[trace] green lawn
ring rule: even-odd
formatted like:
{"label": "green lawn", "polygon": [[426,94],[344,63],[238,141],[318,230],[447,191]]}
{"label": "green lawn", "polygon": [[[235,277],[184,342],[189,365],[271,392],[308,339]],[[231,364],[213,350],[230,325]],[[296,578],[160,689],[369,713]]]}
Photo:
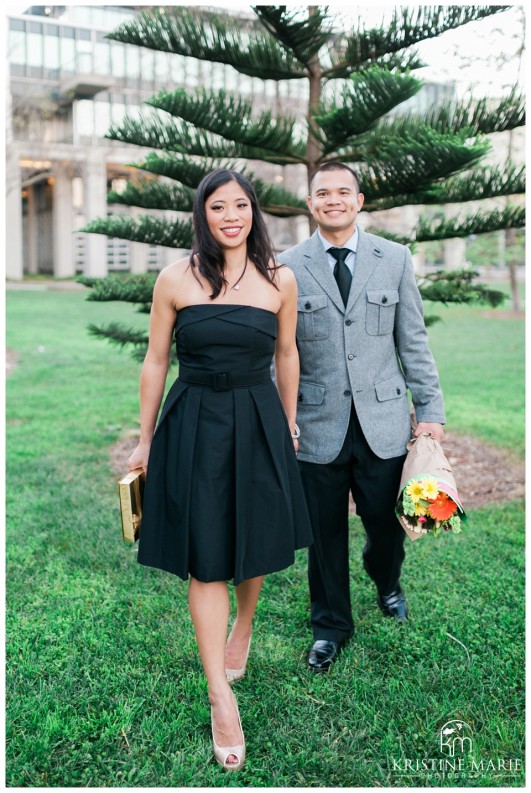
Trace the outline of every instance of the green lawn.
{"label": "green lawn", "polygon": [[525,387],[524,321],[516,319],[494,319],[485,315],[486,311],[462,307],[436,308],[441,320],[429,329],[430,343],[439,368],[442,386],[445,394],[448,429],[473,434],[486,441],[511,450],[519,457],[524,456]]}
{"label": "green lawn", "polygon": [[[79,293],[8,292],[7,345],[20,353],[19,365],[7,382],[7,715],[6,782],[16,787],[449,787],[523,787],[524,725],[524,509],[520,502],[471,512],[463,535],[408,542],[403,578],[413,618],[402,628],[382,618],[376,606],[374,590],[359,563],[364,536],[358,519],[352,522],[352,591],[357,633],[330,676],[314,676],[304,666],[310,639],[304,551],[291,569],[268,577],[259,605],[249,675],[236,687],[248,746],[248,761],[240,774],[225,774],[212,759],[206,690],[187,609],[187,585],[169,575],[136,565],[136,548],[121,543],[115,480],[108,463],[108,448],[136,422],[139,366],[125,353],[86,336],[87,322],[131,318],[130,307],[118,304],[90,304]],[[429,330],[445,389],[451,428],[476,433],[506,448],[523,451],[523,322],[484,319],[478,310],[452,308],[442,314],[446,322]],[[472,754],[461,758],[467,768],[451,777],[440,772],[439,729],[454,718],[466,721],[472,732]],[[415,770],[413,763],[428,759],[435,768]],[[132,315],[140,326],[146,319]]]}

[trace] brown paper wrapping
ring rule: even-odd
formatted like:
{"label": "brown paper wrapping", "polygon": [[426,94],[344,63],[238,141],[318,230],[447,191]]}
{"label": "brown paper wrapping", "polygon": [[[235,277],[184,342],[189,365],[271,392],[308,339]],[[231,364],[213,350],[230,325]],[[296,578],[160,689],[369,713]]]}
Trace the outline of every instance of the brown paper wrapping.
{"label": "brown paper wrapping", "polygon": [[[402,494],[403,489],[411,479],[429,475],[441,483],[440,489],[445,491],[458,505],[463,517],[464,511],[458,495],[455,479],[450,465],[439,442],[428,433],[424,433],[417,438],[413,438],[407,445],[408,453],[404,463],[398,496]],[[404,516],[396,514],[398,519],[410,539],[414,541],[428,532],[428,530],[414,531],[406,520]]]}
{"label": "brown paper wrapping", "polygon": [[139,539],[140,534],[145,476],[143,469],[135,469],[118,481],[119,490],[120,504],[122,527],[122,536],[123,540],[133,543]]}

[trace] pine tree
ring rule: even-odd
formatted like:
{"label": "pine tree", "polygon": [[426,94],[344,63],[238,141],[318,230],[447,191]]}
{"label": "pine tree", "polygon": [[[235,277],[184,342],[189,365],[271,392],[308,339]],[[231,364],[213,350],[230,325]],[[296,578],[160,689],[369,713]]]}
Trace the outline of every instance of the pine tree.
{"label": "pine tree", "polygon": [[[256,19],[246,23],[231,14],[181,6],[147,9],[108,35],[112,40],[231,66],[242,75],[269,80],[306,80],[310,91],[303,136],[296,119],[267,110],[254,114],[252,101],[235,94],[203,88],[195,90],[162,90],[145,103],[153,109],[137,117],[127,117],[108,131],[107,138],[156,150],[132,165],[150,175],[131,180],[122,193],[111,192],[107,199],[113,204],[190,213],[195,189],[203,176],[215,167],[236,167],[254,183],[263,211],[277,217],[308,215],[305,201],[284,188],[257,178],[246,161],[305,166],[309,179],[321,163],[334,160],[350,163],[358,171],[365,196],[364,211],[373,212],[409,205],[433,207],[524,193],[524,168],[505,163],[494,167],[481,163],[490,147],[488,134],[521,127],[525,122],[525,99],[514,90],[494,104],[486,100],[447,103],[422,114],[392,112],[423,87],[413,71],[424,65],[414,49],[416,44],[466,24],[505,11],[509,6],[456,6],[397,7],[389,24],[371,28],[362,25],[353,32],[337,30],[330,9],[318,5],[299,10],[284,6],[253,6]],[[92,221],[83,230],[136,241],[182,248],[190,247],[192,235],[191,221],[145,214],[135,218],[125,215]],[[524,226],[524,208],[517,202],[499,210],[475,211],[450,220],[420,220],[413,237],[393,238],[408,244]],[[444,302],[500,302],[502,295],[475,282],[476,272],[439,273],[418,282],[424,299]],[[140,311],[149,312],[154,275],[80,279],[92,288],[89,300],[124,300],[138,304]],[[145,354],[147,336],[115,324],[90,330],[123,345],[132,344],[139,359]]]}

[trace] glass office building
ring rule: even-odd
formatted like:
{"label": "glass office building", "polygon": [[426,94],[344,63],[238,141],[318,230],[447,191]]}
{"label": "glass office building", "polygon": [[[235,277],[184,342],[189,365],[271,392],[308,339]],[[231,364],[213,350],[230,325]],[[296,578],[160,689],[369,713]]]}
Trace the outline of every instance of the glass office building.
{"label": "glass office building", "polygon": [[[116,269],[137,272],[160,268],[176,257],[176,250],[75,232],[88,221],[114,211],[106,202],[107,191],[120,188],[134,170],[126,165],[141,158],[140,149],[103,138],[110,125],[121,121],[125,114],[137,113],[145,100],[163,87],[208,88],[238,91],[253,98],[255,108],[289,106],[291,112],[305,96],[306,81],[264,82],[244,76],[229,67],[107,40],[104,35],[138,11],[136,6],[32,6],[22,15],[9,17],[8,46],[10,100],[7,134],[7,226],[13,231],[8,242],[8,277],[19,278],[25,273],[48,273],[63,278],[80,272],[98,277]],[[286,169],[257,163],[256,172],[282,183],[288,177],[291,188],[304,190],[305,169]],[[276,242],[281,248],[297,242],[298,228],[307,229],[305,220],[271,220],[271,227]]]}
{"label": "glass office building", "polygon": [[[131,176],[139,173],[127,165],[141,159],[145,150],[103,138],[111,123],[119,123],[126,114],[137,114],[145,101],[160,89],[171,87],[224,89],[252,98],[254,109],[286,110],[300,119],[296,123],[304,137],[308,85],[307,80],[261,81],[242,75],[230,67],[107,40],[106,34],[143,7],[132,6],[34,6],[8,18],[8,55],[9,77],[7,131],[6,196],[6,256],[8,277],[19,280],[25,274],[48,273],[60,278],[82,273],[99,277],[116,270],[136,272],[159,269],[181,254],[173,249],[91,234],[76,233],[89,220],[115,212],[137,215],[143,210],[107,205],[106,196],[110,189],[120,190]],[[253,163],[253,170],[261,177],[281,184],[305,197],[307,178],[304,166],[286,167]],[[282,250],[308,235],[306,218],[285,219],[267,218],[275,245]],[[454,96],[453,85],[429,82],[417,95],[398,108],[424,111]],[[414,226],[418,218],[419,207],[405,207],[372,215],[369,221],[398,234]],[[448,266],[463,264],[465,240],[450,240],[444,243]],[[238,13],[238,20],[252,30],[255,16]],[[342,81],[333,81],[327,85],[327,92],[340,91]],[[361,214],[360,225],[367,225],[368,215]]]}

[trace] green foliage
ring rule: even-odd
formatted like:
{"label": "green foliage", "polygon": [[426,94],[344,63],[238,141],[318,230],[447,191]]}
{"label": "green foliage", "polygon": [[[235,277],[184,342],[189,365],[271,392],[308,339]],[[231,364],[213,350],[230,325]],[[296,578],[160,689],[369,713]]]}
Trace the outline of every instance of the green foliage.
{"label": "green foliage", "polygon": [[147,216],[132,217],[125,215],[111,217],[104,219],[96,219],[86,224],[80,231],[103,234],[113,237],[128,239],[133,241],[179,248],[190,248],[193,240],[193,234],[191,221],[167,220],[161,217]]}
{"label": "green foliage", "polygon": [[[237,161],[211,160],[193,161],[180,155],[167,153],[160,155],[151,152],[143,162],[133,164],[133,166],[180,182],[187,187],[196,188],[203,177],[208,173],[217,168],[223,167],[235,170],[247,176],[253,184],[260,204],[264,212],[274,216],[285,217],[307,213],[306,202],[281,186],[269,183],[257,177],[249,168]],[[173,188],[175,192],[175,205],[179,199],[178,187],[168,188],[167,199],[153,187],[155,201],[171,200]],[[145,200],[143,188],[131,195],[132,204],[136,200],[141,201]],[[188,192],[183,200],[183,206],[187,200]],[[127,188],[122,196],[128,194]]]}
{"label": "green foliage", "polygon": [[148,347],[149,338],[147,333],[135,330],[120,323],[112,322],[100,326],[90,323],[88,326],[88,330],[91,335],[97,338],[104,339],[122,348],[126,346],[132,346],[131,354],[134,359],[140,361],[144,360]]}
{"label": "green foliage", "polygon": [[[494,166],[487,166],[481,167],[477,165],[472,169],[466,172],[432,184],[425,188],[420,188],[416,193],[410,192],[400,197],[400,204],[420,204],[427,205],[451,203],[459,203],[476,200],[519,194],[525,192],[525,166],[511,165],[505,168]],[[387,201],[379,201],[380,209],[398,205],[396,196]]]}
{"label": "green foliage", "polygon": [[[300,77],[309,78],[312,87],[307,142],[296,139],[294,119],[267,111],[253,114],[253,102],[223,91],[162,90],[148,102],[157,112],[126,118],[107,132],[109,138],[158,150],[161,154],[151,154],[138,166],[194,187],[207,170],[223,165],[234,167],[237,160],[254,159],[279,165],[305,164],[310,172],[324,160],[344,160],[354,163],[362,176],[367,212],[408,204],[451,200],[456,196],[457,185],[447,194],[443,180],[476,164],[489,147],[479,133],[511,129],[525,123],[525,100],[514,91],[494,108],[486,101],[450,103],[422,115],[409,113],[390,119],[387,114],[418,91],[423,84],[403,69],[413,64],[407,53],[412,45],[473,21],[504,11],[505,6],[399,7],[388,25],[366,30],[361,22],[358,31],[350,36],[333,29],[331,12],[325,7],[316,7],[309,13],[283,6],[258,6],[253,10],[265,29],[261,33],[250,20],[243,22],[230,15],[182,7],[144,10],[136,19],[121,25],[110,37],[137,45],[231,65],[245,74],[279,80]],[[146,182],[117,200],[145,207],[188,207],[190,196],[173,188],[156,189]],[[271,191],[261,203],[266,212],[283,217],[308,213],[303,201],[285,191]],[[348,76],[339,99],[324,100],[322,93],[327,78]],[[478,178],[468,181],[467,201],[493,193],[493,186]],[[523,189],[523,181],[499,169],[496,191]],[[267,51],[269,62],[256,69],[260,53]]]}
{"label": "green foliage", "polygon": [[142,114],[137,118],[127,117],[119,124],[111,126],[105,137],[150,148],[164,149],[178,153],[213,158],[241,158],[256,159],[278,164],[304,162],[304,144],[293,144],[291,151],[276,153],[276,147],[270,150],[226,139],[215,133],[196,128],[184,121],[172,119],[164,120],[160,114]]}
{"label": "green foliage", "polygon": [[423,276],[418,283],[420,294],[424,300],[441,303],[445,305],[452,303],[478,304],[483,305],[487,304],[493,307],[501,305],[504,301],[506,296],[503,292],[474,282],[479,275],[477,271],[465,269],[440,271]]}
{"label": "green foliage", "polygon": [[476,236],[474,235],[467,239],[466,257],[473,268],[486,267],[499,264],[500,253],[503,253],[504,260],[505,264],[513,263],[520,266],[525,265],[525,232],[522,230],[516,230],[514,244],[506,246],[505,241],[502,249],[500,249],[499,238],[500,232],[494,232]]}
{"label": "green foliage", "polygon": [[229,141],[278,153],[288,154],[295,158],[303,156],[304,148],[294,140],[294,119],[286,116],[273,120],[271,111],[262,112],[258,117],[252,118],[253,101],[235,97],[222,90],[210,91],[201,88],[192,93],[180,88],[170,92],[163,89],[146,103],[198,128],[212,132]]}
{"label": "green foliage", "polygon": [[102,302],[127,300],[127,302],[143,306],[151,304],[153,290],[158,273],[147,273],[139,275],[112,274],[104,278],[93,279],[82,276],[76,280],[91,289],[86,299],[90,301]]}
{"label": "green foliage", "polygon": [[314,58],[322,47],[329,42],[332,26],[327,7],[312,7],[312,13],[305,19],[301,19],[299,9],[289,9],[285,6],[254,6],[253,9],[264,26],[271,33],[273,38],[281,43],[285,49],[294,54],[296,58],[306,69],[310,69]]}
{"label": "green foliage", "polygon": [[159,51],[165,51],[202,60],[226,64],[251,77],[276,80],[302,78],[306,72],[291,53],[287,52],[271,35],[263,34],[242,24],[229,14],[211,12],[204,9],[195,9],[184,6],[167,6],[162,9],[152,9],[143,12],[134,20],[123,23],[107,37],[117,41],[135,44]]}
{"label": "green foliage", "polygon": [[[119,274],[112,274],[104,278],[96,279],[81,277],[76,280],[92,289],[86,299],[93,302],[118,302],[122,301],[137,304],[137,313],[149,314],[151,310],[153,290],[158,273],[147,273],[135,276]],[[121,348],[130,347],[131,356],[138,361],[142,361],[147,351],[149,338],[146,330],[140,330],[122,322],[113,321],[99,325],[90,322],[87,329],[92,336],[107,341]],[[177,361],[173,356],[172,361]]]}
{"label": "green foliage", "polygon": [[364,207],[368,212],[398,204],[409,203],[408,197],[415,194],[417,190],[429,190],[435,182],[461,170],[469,168],[485,154],[489,147],[488,141],[478,139],[471,145],[465,141],[466,133],[447,135],[428,127],[417,128],[415,136],[397,137],[389,130],[361,136],[357,144],[360,148],[355,151],[341,153],[344,160],[358,160],[362,151],[365,164],[358,169],[366,200]]}
{"label": "green foliage", "polygon": [[397,53],[422,41],[440,36],[445,31],[457,28],[471,21],[481,19],[504,10],[508,6],[454,6],[406,6],[397,8],[390,24],[385,27],[382,25],[368,29],[363,27],[357,32],[347,37],[345,51],[334,69],[327,70],[329,75],[333,76],[337,69],[341,75],[345,76],[345,66],[358,69],[375,62],[380,64],[381,59],[385,59],[388,55]]}
{"label": "green foliage", "polygon": [[[435,787],[526,787],[523,771],[512,777],[487,769],[473,778],[452,778],[421,769],[418,776],[398,773],[392,759],[439,757],[438,732],[447,720],[460,717],[472,727],[475,759],[525,757],[525,504],[503,503],[470,512],[465,534],[407,543],[403,580],[412,615],[407,625],[398,626],[380,616],[373,587],[362,569],[363,530],[357,517],[351,521],[350,558],[355,634],[330,675],[313,675],[304,666],[310,642],[305,551],[298,552],[294,566],[266,578],[258,609],[248,676],[235,687],[248,746],[248,761],[240,774],[224,774],[212,759],[207,692],[188,612],[186,585],[168,574],[139,567],[135,548],[121,543],[115,471],[109,463],[109,449],[133,427],[138,413],[138,365],[112,347],[92,344],[85,331],[86,321],[105,322],[108,306],[85,302],[79,293],[12,291],[7,293],[7,345],[18,350],[21,362],[7,381],[6,481],[5,782],[9,788],[142,788]],[[524,454],[524,321],[485,318],[477,309],[464,306],[447,309],[446,320],[429,333],[445,391],[451,431],[476,432],[493,443]],[[118,321],[127,319],[128,307],[117,303],[112,309]],[[455,471],[465,486],[466,469]]]}
{"label": "green foliage", "polygon": [[131,166],[178,181],[184,185],[195,189],[205,175],[218,168],[223,167],[239,170],[243,173],[247,172],[245,167],[238,168],[238,162],[224,159],[212,159],[204,158],[200,160],[194,160],[189,157],[169,152],[158,153],[150,152],[143,161],[130,163]]}
{"label": "green foliage", "polygon": [[[493,99],[470,100],[459,102],[450,102],[438,107],[434,107],[423,120],[441,131],[449,131],[456,128],[468,128],[471,134],[481,133],[486,134],[514,129],[525,125],[526,117],[525,97],[512,90],[510,94],[500,100],[497,106],[493,106]],[[414,118],[414,114],[407,114],[403,120],[408,121]]]}
{"label": "green foliage", "polygon": [[372,128],[383,115],[419,91],[422,83],[411,75],[394,74],[375,67],[361,73],[352,75],[343,88],[340,99],[323,106],[321,112],[313,116],[323,134],[323,154],[326,155],[348,145],[349,139],[358,136]]}
{"label": "green foliage", "polygon": [[193,206],[194,191],[183,185],[178,185],[156,180],[141,179],[136,181],[128,181],[125,190],[121,192],[111,191],[107,197],[108,202],[153,209],[157,209],[187,212],[192,212]]}
{"label": "green foliage", "polygon": [[521,228],[525,225],[525,207],[519,206],[508,206],[501,210],[497,209],[484,212],[477,212],[466,218],[452,218],[439,221],[421,220],[417,227],[416,236],[417,242],[454,237],[466,237],[472,234],[480,234],[498,229]]}
{"label": "green foliage", "polygon": [[[109,37],[114,40],[228,66],[255,79],[276,81],[304,79],[308,87],[308,102],[284,114],[256,104],[252,97],[245,99],[237,92],[176,88],[161,90],[146,103],[151,110],[127,117],[109,129],[107,138],[154,150],[132,165],[162,179],[136,179],[121,193],[111,192],[109,201],[130,207],[190,213],[194,192],[201,178],[215,167],[232,167],[244,173],[254,182],[262,209],[275,217],[309,216],[305,201],[285,188],[256,177],[247,162],[254,160],[279,166],[303,165],[309,176],[325,161],[347,161],[359,171],[367,213],[409,205],[434,206],[524,193],[524,170],[511,164],[483,166],[479,162],[491,149],[485,134],[515,129],[525,124],[525,98],[513,90],[496,103],[490,100],[449,102],[423,113],[400,112],[402,104],[418,92],[423,84],[411,72],[422,65],[414,46],[471,22],[498,14],[511,7],[487,5],[395,7],[391,22],[367,28],[361,16],[356,31],[340,30],[340,18],[327,6],[254,6],[254,17],[183,6],[147,7],[135,18],[120,25]],[[91,221],[84,230],[141,242],[188,249],[192,244],[191,222],[159,216],[115,217]],[[421,219],[413,238],[400,237],[407,244],[489,232],[494,229],[524,227],[524,208],[511,206],[460,218]],[[456,299],[463,300],[465,288],[470,288],[470,300],[492,300],[489,290],[462,283]],[[446,300],[457,282],[448,281],[448,289],[438,284],[436,293]],[[120,344],[128,329],[115,331]]]}

